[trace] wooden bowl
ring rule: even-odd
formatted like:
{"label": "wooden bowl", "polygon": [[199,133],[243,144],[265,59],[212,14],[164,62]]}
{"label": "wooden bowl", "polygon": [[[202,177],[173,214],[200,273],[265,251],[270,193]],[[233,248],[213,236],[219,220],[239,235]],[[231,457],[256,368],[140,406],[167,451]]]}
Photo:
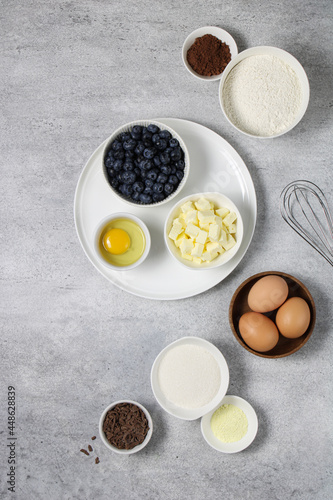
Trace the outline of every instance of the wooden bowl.
{"label": "wooden bowl", "polygon": [[[274,271],[270,271],[257,274],[252,276],[243,282],[237,289],[232,297],[229,309],[229,320],[231,328],[237,341],[248,351],[258,356],[268,358],[278,358],[287,356],[292,354],[299,350],[308,340],[312,333],[315,325],[316,315],[316,310],[314,301],[306,286],[293,276],[280,272]],[[303,298],[307,303],[310,309],[311,317],[310,323],[308,329],[300,338],[290,339],[283,337],[280,333],[278,343],[274,348],[266,352],[258,352],[250,348],[243,340],[239,330],[239,319],[245,313],[251,311],[247,300],[250,289],[259,279],[269,275],[276,275],[284,278],[288,285],[289,289],[288,299],[295,296]],[[277,309],[264,315],[275,321]]]}

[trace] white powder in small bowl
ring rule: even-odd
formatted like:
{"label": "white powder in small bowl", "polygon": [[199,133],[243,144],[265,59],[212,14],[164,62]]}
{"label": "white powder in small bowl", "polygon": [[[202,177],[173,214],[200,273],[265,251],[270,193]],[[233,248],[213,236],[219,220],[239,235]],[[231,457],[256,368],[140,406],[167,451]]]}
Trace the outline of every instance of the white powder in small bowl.
{"label": "white powder in small bowl", "polygon": [[302,92],[299,79],[291,66],[276,56],[268,55],[255,55],[243,59],[232,69],[227,77],[223,87],[222,99],[225,112],[229,119],[236,127],[244,132],[255,136],[268,137],[282,133],[293,125],[294,121],[301,106],[302,98]]}
{"label": "white powder in small bowl", "polygon": [[161,360],[158,372],[158,379],[161,391],[169,401],[179,407],[189,409],[201,408],[210,402],[216,395],[220,387],[221,381],[221,375],[219,366],[213,355],[203,348],[195,345],[183,344],[170,349]]}

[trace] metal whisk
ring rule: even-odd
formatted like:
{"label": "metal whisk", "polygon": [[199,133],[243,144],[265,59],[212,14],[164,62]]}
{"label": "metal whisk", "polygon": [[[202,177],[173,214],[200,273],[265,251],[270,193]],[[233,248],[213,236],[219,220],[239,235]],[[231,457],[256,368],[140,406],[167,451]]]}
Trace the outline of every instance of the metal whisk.
{"label": "metal whisk", "polygon": [[299,180],[288,184],[283,190],[280,197],[280,209],[283,219],[306,241],[316,250],[333,266],[333,227],[332,218],[325,195],[318,186],[309,181]]}

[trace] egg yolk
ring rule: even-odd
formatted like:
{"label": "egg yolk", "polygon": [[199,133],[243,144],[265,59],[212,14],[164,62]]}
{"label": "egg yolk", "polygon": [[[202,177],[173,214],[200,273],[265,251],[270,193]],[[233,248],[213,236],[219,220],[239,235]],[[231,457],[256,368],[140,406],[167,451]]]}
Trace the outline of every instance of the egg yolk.
{"label": "egg yolk", "polygon": [[106,251],[112,254],[117,255],[123,254],[127,251],[130,246],[131,241],[130,237],[126,231],[122,229],[118,228],[114,228],[108,231],[107,231],[103,238],[103,245]]}

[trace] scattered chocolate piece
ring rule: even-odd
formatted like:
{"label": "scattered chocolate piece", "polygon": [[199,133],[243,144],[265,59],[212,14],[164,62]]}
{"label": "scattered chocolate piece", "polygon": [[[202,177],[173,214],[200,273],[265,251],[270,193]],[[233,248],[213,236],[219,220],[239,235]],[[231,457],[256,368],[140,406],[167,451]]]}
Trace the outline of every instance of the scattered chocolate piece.
{"label": "scattered chocolate piece", "polygon": [[95,462],[95,464],[99,464],[100,462],[99,457],[96,457]]}
{"label": "scattered chocolate piece", "polygon": [[91,445],[89,443],[88,448],[88,449],[91,453],[93,450],[93,449]]}
{"label": "scattered chocolate piece", "polygon": [[96,438],[96,436],[94,436],[90,439],[93,440],[97,439]]}
{"label": "scattered chocolate piece", "polygon": [[103,425],[103,430],[109,443],[119,449],[124,449],[129,450],[142,443],[147,435],[149,428],[148,421],[143,411],[137,406],[131,403],[119,403],[106,413]]}
{"label": "scattered chocolate piece", "polygon": [[89,456],[89,454],[87,450],[83,449],[79,450],[86,455]]}

